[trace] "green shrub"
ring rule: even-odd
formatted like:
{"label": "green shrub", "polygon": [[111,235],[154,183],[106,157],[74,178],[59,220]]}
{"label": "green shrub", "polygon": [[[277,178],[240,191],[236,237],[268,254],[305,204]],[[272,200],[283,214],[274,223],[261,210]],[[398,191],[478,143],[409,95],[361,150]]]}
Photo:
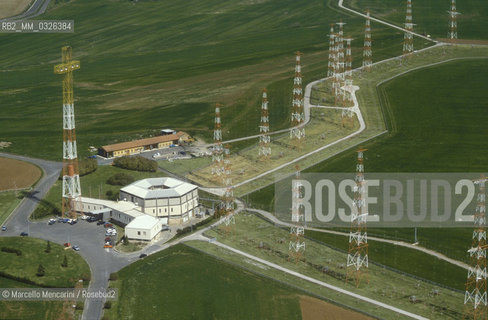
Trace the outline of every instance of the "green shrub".
{"label": "green shrub", "polygon": [[113,163],[114,166],[119,167],[125,169],[139,171],[145,171],[156,172],[158,167],[156,161],[147,159],[140,156],[133,157],[126,157],[116,158]]}
{"label": "green shrub", "polygon": [[3,252],[11,253],[15,253],[17,256],[21,256],[22,255],[22,251],[18,249],[7,247],[2,247],[1,250]]}
{"label": "green shrub", "polygon": [[36,275],[39,277],[41,277],[45,275],[45,269],[42,264],[39,264],[38,269]]}
{"label": "green shrub", "polygon": [[111,305],[111,301],[106,301],[104,305],[105,310],[106,309],[110,309],[112,304]]}
{"label": "green shrub", "polygon": [[125,173],[116,173],[107,179],[106,183],[112,185],[116,185],[123,186],[127,185],[131,183],[135,180],[132,176]]}
{"label": "green shrub", "polygon": [[114,281],[118,280],[118,273],[116,272],[114,272],[110,274],[109,279],[110,281]]}
{"label": "green shrub", "polygon": [[79,175],[82,176],[89,174],[97,170],[98,166],[98,163],[96,159],[84,159],[79,161]]}

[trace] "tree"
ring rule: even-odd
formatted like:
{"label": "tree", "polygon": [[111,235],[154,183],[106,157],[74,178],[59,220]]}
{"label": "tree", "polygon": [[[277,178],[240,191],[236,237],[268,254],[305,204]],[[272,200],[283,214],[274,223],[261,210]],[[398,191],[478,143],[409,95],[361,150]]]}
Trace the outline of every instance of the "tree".
{"label": "tree", "polygon": [[61,266],[65,268],[68,267],[68,260],[66,255],[65,253],[63,261],[61,265]]}
{"label": "tree", "polygon": [[50,253],[51,251],[51,246],[50,241],[47,241],[47,245],[45,251],[46,253]]}
{"label": "tree", "polygon": [[129,241],[127,235],[125,235],[123,239],[123,245],[129,245]]}
{"label": "tree", "polygon": [[42,264],[39,264],[38,269],[36,275],[39,277],[41,277],[45,275],[45,269]]}

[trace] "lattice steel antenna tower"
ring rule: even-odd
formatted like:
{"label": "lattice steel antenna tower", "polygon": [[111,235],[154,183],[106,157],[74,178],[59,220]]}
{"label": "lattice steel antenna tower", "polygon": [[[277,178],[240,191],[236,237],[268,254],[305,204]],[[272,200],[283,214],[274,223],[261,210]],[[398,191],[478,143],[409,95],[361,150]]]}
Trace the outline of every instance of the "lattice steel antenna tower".
{"label": "lattice steel antenna tower", "polygon": [[344,71],[345,69],[345,65],[344,42],[344,37],[343,26],[347,23],[341,22],[336,23],[339,27],[338,33],[337,33],[335,38],[336,50],[336,56],[335,79],[335,83],[336,81],[334,94],[335,100],[335,105],[337,106],[343,103],[344,99],[344,91],[340,88],[344,85],[345,77]]}
{"label": "lattice steel antenna tower", "polygon": [[369,71],[370,71],[372,63],[372,39],[371,28],[370,11],[368,10],[366,14],[367,16],[365,24],[365,34],[363,52],[363,63],[362,63],[364,70]]}
{"label": "lattice steel antenna tower", "polygon": [[[349,38],[344,39],[346,42],[345,67],[345,77],[344,86],[348,89],[352,87],[353,83],[352,74],[352,54],[351,43],[353,39]],[[348,107],[352,106],[353,100],[352,101],[352,96],[348,91],[344,91],[345,98],[344,101],[343,106]]]}
{"label": "lattice steel antenna tower", "polygon": [[330,32],[329,37],[329,47],[328,64],[328,68],[327,77],[332,77],[332,79],[335,75],[335,62],[336,56],[335,49],[336,51],[335,45],[335,41],[334,24],[331,24]]}
{"label": "lattice steel antenna tower", "polygon": [[355,284],[358,288],[362,278],[365,277],[369,280],[367,276],[368,262],[367,222],[368,212],[365,211],[367,207],[364,196],[365,190],[364,169],[363,156],[366,149],[359,149],[358,151],[355,182],[354,192],[353,209],[351,213],[351,228],[349,238],[349,247],[347,259],[346,282],[353,280]]}
{"label": "lattice steel antenna tower", "polygon": [[449,15],[449,27],[448,38],[451,43],[456,42],[454,41],[458,38],[457,35],[457,15],[461,13],[457,13],[456,4],[456,0],[451,0],[451,9],[452,10],[448,11]]}
{"label": "lattice steel antenna tower", "polygon": [[403,53],[404,56],[410,55],[414,50],[413,39],[413,26],[414,26],[412,18],[412,0],[407,0],[407,6],[405,24],[405,28],[406,30],[404,34]]}
{"label": "lattice steel antenna tower", "polygon": [[268,107],[267,90],[263,89],[262,101],[261,112],[260,129],[259,144],[259,152],[258,156],[260,156],[265,159],[269,159],[271,152],[270,142],[269,129],[269,112]]}
{"label": "lattice steel antenna tower", "polygon": [[218,181],[222,176],[224,172],[224,152],[222,142],[222,130],[221,123],[220,110],[221,104],[216,104],[215,112],[214,129],[214,144],[212,152],[213,165],[212,169],[212,173],[215,181]]}
{"label": "lattice steel antenna tower", "polygon": [[293,225],[290,229],[289,256],[290,259],[295,259],[296,263],[302,259],[305,251],[306,247],[304,239],[304,233],[305,219],[302,192],[303,185],[300,181],[300,168],[297,164],[296,169],[295,178],[292,182],[292,217],[291,221]]}
{"label": "lattice steel antenna tower", "polygon": [[302,85],[302,78],[300,61],[301,53],[296,51],[296,59],[295,72],[293,94],[293,102],[291,119],[292,127],[293,127],[290,132],[290,138],[294,140],[299,141],[305,138],[305,129],[303,126],[297,127],[303,124],[305,119],[304,112],[304,103]]}
{"label": "lattice steel antenna tower", "polygon": [[226,145],[224,149],[224,165],[223,180],[225,188],[225,191],[223,199],[224,215],[220,218],[223,220],[222,222],[226,231],[227,232],[231,231],[232,225],[235,224],[234,211],[234,200],[232,180],[231,174],[232,174],[231,166],[230,151],[230,145]]}
{"label": "lattice steel antenna tower", "polygon": [[81,190],[78,164],[75,125],[73,86],[73,71],[80,69],[80,61],[72,60],[72,49],[69,45],[62,48],[62,63],[54,67],[54,74],[64,74],[63,83],[63,167],[62,172],[63,176],[62,185],[62,216],[65,217],[67,215],[72,218],[76,218],[76,210],[81,211]]}
{"label": "lattice steel antenna tower", "polygon": [[479,184],[479,192],[477,198],[477,204],[474,216],[474,229],[472,239],[472,247],[468,250],[471,260],[471,264],[468,270],[464,303],[465,306],[464,319],[486,319],[487,315],[487,279],[486,256],[487,245],[486,230],[486,216],[485,193],[485,184],[488,180],[484,175],[481,179],[475,180],[475,184]]}

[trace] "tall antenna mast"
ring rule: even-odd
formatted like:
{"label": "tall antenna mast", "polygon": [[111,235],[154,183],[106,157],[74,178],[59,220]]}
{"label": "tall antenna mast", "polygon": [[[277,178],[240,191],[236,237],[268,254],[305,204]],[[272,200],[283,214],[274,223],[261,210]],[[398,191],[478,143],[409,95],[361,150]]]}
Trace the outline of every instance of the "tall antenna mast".
{"label": "tall antenna mast", "polygon": [[412,0],[407,0],[407,6],[405,24],[405,28],[406,30],[404,34],[403,53],[404,56],[410,55],[414,50],[413,39],[413,26],[414,26],[412,18]]}
{"label": "tall antenna mast", "polygon": [[302,85],[302,78],[300,60],[301,54],[298,50],[296,53],[296,59],[295,72],[293,94],[293,102],[291,120],[292,124],[292,128],[290,132],[290,138],[294,140],[299,141],[305,137],[305,127],[301,126],[304,122],[305,118],[304,113],[304,105]]}
{"label": "tall antenna mast", "polygon": [[212,152],[213,165],[212,169],[212,173],[215,181],[218,181],[224,172],[223,157],[224,152],[222,144],[222,132],[220,112],[221,104],[216,104],[215,112],[214,129],[214,144]]}
{"label": "tall antenna mast", "polygon": [[64,74],[63,83],[63,167],[62,172],[63,176],[62,187],[62,216],[65,217],[67,215],[72,218],[76,218],[76,210],[81,210],[81,190],[78,165],[77,150],[75,127],[74,101],[73,88],[73,71],[80,69],[80,61],[72,60],[72,49],[69,45],[62,48],[62,63],[54,67],[54,74]]}
{"label": "tall antenna mast", "polygon": [[449,42],[454,43],[457,38],[458,38],[457,33],[457,15],[461,14],[457,12],[456,5],[456,0],[451,0],[451,8],[449,12],[448,10],[449,16],[449,29],[448,36]]}
{"label": "tall antenna mast", "polygon": [[296,169],[295,178],[292,182],[292,217],[291,221],[293,225],[290,229],[289,256],[290,259],[295,259],[296,263],[301,260],[305,251],[306,246],[304,240],[304,233],[305,219],[303,203],[302,192],[303,185],[300,181],[300,168],[297,164]]}
{"label": "tall antenna mast", "polygon": [[222,218],[224,226],[227,232],[231,231],[232,225],[236,224],[235,223],[234,212],[234,200],[232,180],[231,175],[232,171],[231,170],[230,149],[230,145],[226,145],[224,149],[224,171],[223,180],[225,188],[224,198],[223,196],[224,212]]}
{"label": "tall antenna mast", "polygon": [[[352,73],[352,55],[351,42],[354,40],[350,38],[347,38],[343,40],[347,41],[346,42],[345,67],[345,79],[344,83],[345,87],[349,89],[351,88],[353,84]],[[345,96],[344,103],[344,107],[348,107],[352,106],[352,96],[348,91],[344,91]]]}
{"label": "tall antenna mast", "polygon": [[474,181],[479,187],[476,210],[474,216],[474,227],[472,239],[472,247],[468,250],[471,260],[471,264],[468,270],[464,303],[465,306],[464,319],[471,319],[475,320],[482,319],[486,319],[487,315],[487,280],[486,257],[487,242],[486,231],[486,220],[485,189],[485,184],[488,179],[483,176],[479,179]]}
{"label": "tall antenna mast", "polygon": [[367,223],[368,212],[366,212],[365,191],[364,168],[364,153],[368,149],[359,149],[357,152],[357,162],[354,192],[353,209],[351,213],[351,228],[349,238],[349,247],[347,259],[346,283],[350,280],[354,281],[356,287],[359,287],[360,282],[363,277],[367,276],[368,264],[368,260]]}
{"label": "tall antenna mast", "polygon": [[366,17],[365,28],[365,34],[363,52],[363,66],[364,70],[369,71],[370,71],[372,63],[372,39],[371,28],[370,11],[368,10],[366,14],[367,18]]}
{"label": "tall antenna mast", "polygon": [[335,73],[335,60],[336,56],[335,51],[335,39],[334,28],[334,24],[331,24],[330,28],[329,39],[329,47],[328,64],[328,68],[327,77],[334,77]]}
{"label": "tall antenna mast", "polygon": [[344,85],[345,77],[344,73],[345,67],[344,40],[344,35],[343,26],[347,23],[341,22],[336,23],[339,27],[338,31],[335,38],[336,50],[336,66],[335,70],[336,82],[334,95],[335,97],[335,105],[337,106],[343,103],[344,99],[344,91],[340,88]]}
{"label": "tall antenna mast", "polygon": [[259,152],[258,156],[260,156],[265,159],[269,159],[271,152],[270,142],[269,129],[269,112],[268,107],[267,90],[263,89],[262,99],[261,114],[260,127],[259,125],[260,130],[259,143]]}

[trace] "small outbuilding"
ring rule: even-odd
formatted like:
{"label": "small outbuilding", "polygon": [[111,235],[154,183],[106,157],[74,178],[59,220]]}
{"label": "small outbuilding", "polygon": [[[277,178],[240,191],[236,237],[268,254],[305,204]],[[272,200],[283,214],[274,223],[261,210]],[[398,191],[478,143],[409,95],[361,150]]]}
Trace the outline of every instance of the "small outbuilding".
{"label": "small outbuilding", "polygon": [[133,219],[130,223],[125,226],[125,234],[129,240],[141,240],[150,241],[157,237],[161,231],[163,225],[162,220],[148,215],[142,215]]}

